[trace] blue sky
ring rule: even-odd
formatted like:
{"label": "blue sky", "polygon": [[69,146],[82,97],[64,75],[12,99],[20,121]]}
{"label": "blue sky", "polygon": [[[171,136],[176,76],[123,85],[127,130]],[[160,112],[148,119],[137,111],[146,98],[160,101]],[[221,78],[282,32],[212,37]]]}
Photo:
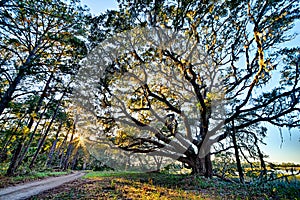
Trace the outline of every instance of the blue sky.
{"label": "blue sky", "polygon": [[[286,129],[282,129],[283,137],[283,142],[278,128],[268,126],[268,137],[264,141],[268,144],[261,147],[262,151],[268,155],[269,155],[269,158],[265,160],[272,162],[289,162],[300,163],[300,132],[298,129],[294,129],[290,132]],[[93,15],[97,15],[104,11],[108,9],[113,9],[117,8],[117,2],[113,0],[82,0],[82,4],[89,6],[90,10]],[[300,23],[298,22],[293,31],[300,33]],[[298,36],[296,40],[292,44],[300,45],[300,36]]]}
{"label": "blue sky", "polygon": [[81,1],[83,5],[87,5],[89,7],[90,11],[93,15],[97,15],[102,12],[107,10],[108,9],[113,9],[117,8],[117,2],[114,0],[81,0]]}

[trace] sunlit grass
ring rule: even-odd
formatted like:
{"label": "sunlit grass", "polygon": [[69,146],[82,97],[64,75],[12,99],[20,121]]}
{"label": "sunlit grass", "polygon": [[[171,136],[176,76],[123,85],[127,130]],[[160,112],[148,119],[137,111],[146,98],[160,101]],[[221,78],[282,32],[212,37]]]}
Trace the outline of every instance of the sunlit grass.
{"label": "sunlit grass", "polygon": [[95,178],[106,177],[121,176],[125,176],[129,175],[140,174],[139,172],[129,171],[115,171],[117,172],[111,171],[92,171],[88,173],[82,178],[91,178],[89,179]]}
{"label": "sunlit grass", "polygon": [[[104,191],[122,198],[135,199],[212,199],[222,199],[222,194],[221,196],[216,193],[217,186],[215,180],[208,180],[203,178],[190,175],[169,174],[153,173],[124,172],[123,172],[91,172],[83,177],[88,180],[93,180],[99,182],[106,183],[106,186],[102,187]],[[231,196],[231,192],[227,195]],[[206,192],[202,192],[203,189]]]}
{"label": "sunlit grass", "polygon": [[80,180],[75,181],[77,182],[67,184],[63,190],[55,191],[50,191],[44,196],[39,196],[32,199],[38,199],[42,198],[49,199],[100,199],[146,199],[157,200],[164,199],[162,200],[173,199],[210,199],[208,194],[205,193],[201,194],[198,190],[187,191],[178,185],[182,185],[182,181],[186,183],[186,180],[182,180],[182,176],[152,173],[124,172],[90,172]]}
{"label": "sunlit grass", "polygon": [[282,181],[278,181],[264,186],[260,185],[243,185],[236,183],[230,183],[218,180],[219,179],[208,179],[191,175],[166,174],[156,173],[119,172],[91,172],[84,177],[87,179],[108,182],[108,190],[115,195],[117,194],[123,198],[144,199],[181,199],[199,199],[203,198],[216,199],[246,199],[261,198],[263,199],[271,197],[277,197],[287,198],[290,194],[290,197],[296,197],[299,195],[300,189],[297,182],[289,183]]}
{"label": "sunlit grass", "polygon": [[118,199],[149,199],[153,200],[168,199],[254,199],[299,199],[300,193],[300,182],[295,179],[287,183],[285,180],[279,180],[262,185],[249,184],[243,185],[238,183],[224,182],[217,178],[207,179],[199,176],[191,175],[170,174],[162,173],[144,173],[128,171],[106,171],[96,172],[90,171],[82,178],[58,188],[49,191],[32,199]]}
{"label": "sunlit grass", "polygon": [[65,172],[65,171],[63,172],[38,172],[27,175],[18,176],[14,177],[12,177],[12,179],[18,181],[16,180],[31,179],[36,179],[49,177],[54,176],[59,176],[68,174],[70,172]]}
{"label": "sunlit grass", "polygon": [[67,171],[61,172],[53,172],[49,171],[47,172],[34,172],[24,175],[20,175],[13,177],[8,177],[1,175],[0,178],[0,188],[6,187],[8,186],[31,181],[45,178],[49,177],[65,175],[71,173]]}

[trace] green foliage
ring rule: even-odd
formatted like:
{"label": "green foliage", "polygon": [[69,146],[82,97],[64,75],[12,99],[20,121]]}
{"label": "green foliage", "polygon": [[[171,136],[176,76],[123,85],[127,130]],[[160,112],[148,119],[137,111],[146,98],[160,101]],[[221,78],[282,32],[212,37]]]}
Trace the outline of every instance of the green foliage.
{"label": "green foliage", "polygon": [[[201,141],[206,141],[209,130],[215,130],[212,112],[212,102],[224,99],[225,108],[224,115],[224,121],[217,126],[223,128],[217,139],[208,138],[216,143],[222,141],[219,152],[227,148],[231,150],[233,134],[237,141],[235,145],[235,157],[224,155],[214,163],[219,169],[214,170],[224,176],[234,176],[233,166],[238,156],[246,160],[259,159],[261,170],[265,171],[266,166],[264,160],[267,156],[259,148],[267,134],[265,122],[278,127],[299,127],[298,115],[300,90],[298,81],[299,77],[299,47],[285,48],[286,42],[291,41],[295,34],[290,32],[296,20],[300,18],[300,11],[299,2],[295,0],[289,2],[282,0],[270,1],[266,2],[241,0],[237,1],[208,1],[202,2],[193,0],[189,1],[144,1],[120,0],[118,10],[111,10],[91,20],[91,46],[95,47],[107,39],[112,38],[125,31],[130,33],[145,27],[150,28],[159,27],[165,32],[172,31],[187,37],[186,41],[195,41],[195,46],[199,46],[209,65],[204,62],[195,62],[186,59],[192,57],[193,52],[186,56],[189,48],[183,53],[176,52],[176,47],[163,49],[159,46],[150,44],[146,47],[128,50],[102,68],[104,73],[98,86],[90,90],[98,94],[95,100],[96,113],[100,113],[98,117],[103,128],[104,134],[109,136],[113,144],[127,151],[136,152],[148,152],[154,149],[162,148],[174,138],[174,130],[183,134],[190,143],[190,148],[179,158],[195,171],[198,166],[192,166],[198,155],[191,149],[201,149]],[[136,84],[143,75],[153,76],[145,66],[149,63],[155,63],[161,68],[155,72],[164,71],[168,81],[174,84],[172,76],[181,77],[187,81],[186,88],[190,85],[194,95],[185,98],[190,99],[194,97],[197,101],[192,103],[195,107],[189,106],[191,111],[184,110],[184,103],[175,92],[167,84],[147,82],[140,86]],[[211,91],[210,82],[214,82],[212,74],[206,78],[203,74],[211,70],[220,72],[220,76],[215,82],[221,85],[220,91],[225,91],[222,96]],[[199,127],[188,126],[183,116],[182,112],[197,112]],[[176,123],[182,130],[165,126],[162,122],[167,115],[164,111],[172,112],[175,117]],[[122,98],[121,95],[110,95],[110,91],[116,91],[127,84],[134,88],[131,92],[128,88],[127,96]],[[152,132],[136,130],[128,137],[127,126],[151,127]],[[112,111],[121,108],[119,114],[126,111],[121,120],[115,117]],[[126,75],[133,73],[132,79],[137,78],[136,82],[126,82]],[[115,135],[116,129],[122,130],[124,134]],[[195,133],[198,127],[201,131],[199,136]],[[273,78],[280,74],[280,79]],[[121,123],[126,118],[126,125]],[[159,123],[152,125],[157,119]],[[190,136],[188,130],[193,130]],[[137,31],[136,34],[144,34]],[[98,66],[96,60],[94,66]],[[206,169],[202,170],[204,175]],[[161,75],[160,80],[165,76]],[[122,102],[118,105],[118,100]]]}
{"label": "green foliage", "polygon": [[[87,32],[87,23],[89,16],[86,8],[81,7],[80,1],[76,0],[63,1],[39,0],[30,1],[26,0],[6,1],[0,8],[0,51],[1,62],[0,85],[0,126],[1,130],[0,145],[5,148],[0,152],[2,162],[10,162],[8,169],[8,174],[13,174],[20,167],[18,173],[26,173],[30,171],[28,165],[32,162],[30,169],[37,161],[37,168],[43,168],[53,142],[53,138],[57,132],[66,135],[72,124],[73,119],[67,112],[71,90],[71,84],[80,66],[79,62],[87,54],[87,50],[84,39]],[[63,145],[61,153],[65,153]],[[43,154],[40,157],[36,152]],[[56,141],[58,146],[60,141]]]}
{"label": "green foliage", "polygon": [[[51,165],[61,168],[64,162],[65,166],[81,169],[86,162],[86,149],[78,143],[76,116],[72,111],[78,109],[73,107],[69,99],[72,92],[72,83],[80,67],[80,60],[86,56],[89,48],[95,47],[104,40],[122,32],[144,27],[159,27],[180,33],[200,46],[210,62],[207,66],[195,67],[196,63],[188,63],[184,58],[159,49],[152,48],[138,49],[136,55],[127,53],[119,57],[117,63],[111,63],[110,74],[100,81],[102,91],[94,90],[96,96],[102,92],[103,99],[97,99],[102,105],[95,105],[104,115],[102,124],[104,132],[109,134],[112,143],[126,150],[137,152],[148,152],[154,149],[160,148],[174,138],[177,127],[184,127],[186,122],[182,118],[180,95],[181,91],[173,91],[160,83],[136,88],[131,97],[124,100],[130,114],[136,114],[140,117],[132,122],[136,125],[148,126],[156,116],[161,122],[155,127],[158,131],[142,138],[143,131],[118,126],[109,114],[112,100],[103,95],[110,86],[122,79],[123,74],[132,69],[141,69],[139,57],[145,62],[156,62],[166,70],[165,74],[169,81],[169,72],[182,72],[182,76],[193,86],[191,94],[196,94],[195,110],[198,112],[201,132],[208,129],[212,103],[223,98],[227,99],[223,139],[228,139],[228,135],[235,129],[239,151],[250,155],[243,154],[244,158],[259,159],[260,166],[255,166],[256,170],[246,170],[246,175],[249,180],[261,180],[265,155],[261,152],[259,146],[268,132],[261,122],[266,122],[279,127],[299,128],[299,47],[286,48],[282,46],[296,35],[289,32],[300,15],[299,1],[276,0],[265,2],[240,0],[214,1],[178,0],[143,1],[119,0],[119,10],[110,10],[93,18],[89,16],[86,9],[79,6],[79,1],[45,0],[18,0],[6,2],[0,5],[0,73],[0,144],[2,148],[0,153],[1,171],[8,170],[15,162],[18,174],[30,174],[32,170],[28,166],[33,156],[38,151],[35,169],[44,169],[52,148],[54,153]],[[264,184],[264,188],[267,196],[288,198],[287,193],[297,197],[297,182],[279,180]],[[214,161],[215,173],[221,174],[222,178],[229,177],[236,178],[234,156],[230,153],[219,153]],[[210,91],[202,76],[203,67],[206,70],[221,71],[225,92],[224,96]],[[201,149],[201,142],[206,133],[198,137],[194,132],[189,140],[191,149]],[[186,160],[181,162],[191,164],[197,153],[193,151],[186,151],[183,156]],[[210,188],[213,183],[200,180],[195,181],[200,188]],[[179,114],[174,119],[162,121],[169,111]],[[164,172],[177,171],[181,167],[173,165],[166,167]],[[95,164],[88,167],[98,170],[104,170],[109,168]],[[148,105],[152,104],[151,109],[157,108],[163,111],[154,116]],[[178,177],[169,176],[171,184],[178,182]],[[280,167],[299,167],[287,162]],[[110,134],[115,127],[120,128],[116,135]],[[278,81],[274,80],[274,74],[280,74]],[[230,126],[232,121],[236,122],[236,127]],[[142,71],[134,71],[136,76]],[[223,151],[225,147],[221,146],[219,150]],[[194,169],[200,166],[188,166]],[[264,180],[269,179],[267,174]]]}
{"label": "green foliage", "polygon": [[233,153],[229,152],[224,152],[226,153],[221,153],[216,155],[214,160],[213,161],[214,169],[215,173],[220,175],[220,176],[224,178],[227,177],[232,177],[236,176],[235,171],[236,173],[236,165],[235,161],[233,157]]}

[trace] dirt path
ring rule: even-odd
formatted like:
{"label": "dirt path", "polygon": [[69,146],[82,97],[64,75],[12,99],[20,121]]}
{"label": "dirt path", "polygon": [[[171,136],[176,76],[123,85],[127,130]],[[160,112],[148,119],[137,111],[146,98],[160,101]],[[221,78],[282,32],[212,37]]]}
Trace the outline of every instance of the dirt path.
{"label": "dirt path", "polygon": [[38,181],[22,184],[15,186],[0,189],[0,200],[14,200],[25,199],[38,194],[42,192],[59,186],[65,183],[72,181],[81,177],[85,174],[81,172],[77,172],[75,173],[64,176],[57,177],[53,177]]}

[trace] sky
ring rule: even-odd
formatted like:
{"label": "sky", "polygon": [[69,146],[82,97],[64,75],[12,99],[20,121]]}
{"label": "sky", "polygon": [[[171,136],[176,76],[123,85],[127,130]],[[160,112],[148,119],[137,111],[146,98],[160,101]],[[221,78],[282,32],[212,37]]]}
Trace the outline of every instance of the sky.
{"label": "sky", "polygon": [[105,10],[115,9],[117,8],[117,4],[116,0],[81,0],[82,4],[83,5],[87,5],[90,10],[90,11],[93,15],[94,16],[100,14],[102,12],[107,11]]}
{"label": "sky", "polygon": [[[268,129],[268,135],[264,141],[267,145],[262,145],[261,150],[270,157],[266,159],[266,161],[278,163],[287,162],[291,162],[300,164],[300,129],[292,129],[289,133],[288,129],[282,129],[282,138],[278,128],[267,125]],[[97,15],[107,10],[112,9],[117,9],[117,2],[114,0],[82,0],[82,5],[87,5],[91,12],[93,16]],[[299,21],[293,30],[299,33],[300,27],[300,23]],[[298,43],[297,46],[300,46],[300,34],[293,44]]]}

